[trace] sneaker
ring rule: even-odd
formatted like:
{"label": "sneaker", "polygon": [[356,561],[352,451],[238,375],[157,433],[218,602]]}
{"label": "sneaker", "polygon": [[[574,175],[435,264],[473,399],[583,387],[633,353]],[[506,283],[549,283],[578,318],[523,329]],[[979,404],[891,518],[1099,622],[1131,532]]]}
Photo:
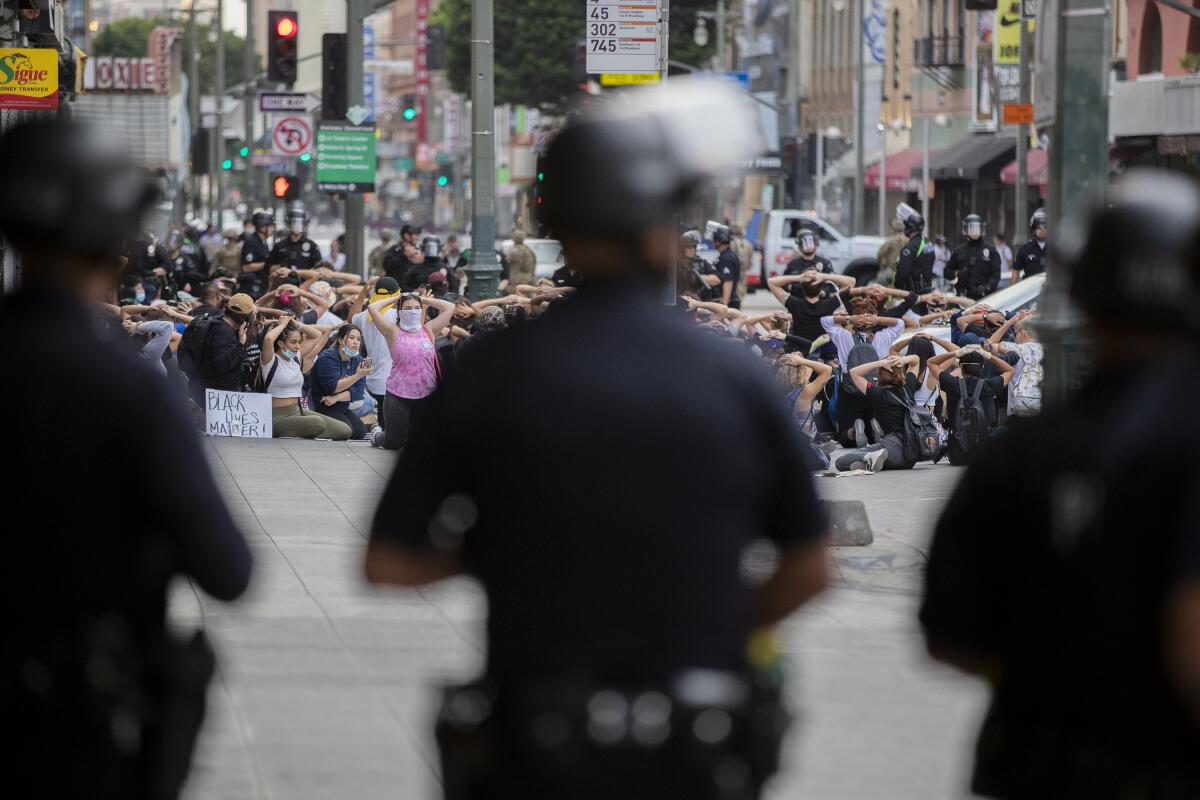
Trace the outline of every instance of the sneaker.
{"label": "sneaker", "polygon": [[872,418],[870,423],[872,432],[874,436],[874,442],[878,444],[882,442],[885,434],[877,419]]}
{"label": "sneaker", "polygon": [[369,436],[370,446],[376,448],[382,448],[383,442],[383,431],[377,427],[377,428],[372,431]]}
{"label": "sneaker", "polygon": [[865,424],[862,419],[856,419],[854,423],[853,431],[856,447],[860,449],[865,448],[870,444],[867,438]]}
{"label": "sneaker", "polygon": [[817,448],[827,456],[831,456],[840,446],[836,441],[828,439],[817,444]]}
{"label": "sneaker", "polygon": [[861,468],[873,473],[878,473],[882,468],[888,457],[888,453],[886,449],[881,448],[867,454],[863,457],[862,462],[855,462],[864,464]]}

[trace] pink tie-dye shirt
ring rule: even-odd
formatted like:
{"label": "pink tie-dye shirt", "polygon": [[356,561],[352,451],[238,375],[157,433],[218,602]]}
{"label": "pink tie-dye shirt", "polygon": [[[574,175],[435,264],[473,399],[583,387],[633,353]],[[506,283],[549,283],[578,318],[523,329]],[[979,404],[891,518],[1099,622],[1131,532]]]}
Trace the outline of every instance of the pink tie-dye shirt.
{"label": "pink tie-dye shirt", "polygon": [[415,333],[410,333],[400,330],[391,352],[392,360],[392,369],[386,384],[387,393],[406,399],[419,399],[429,396],[437,386],[436,354],[432,337],[423,327]]}

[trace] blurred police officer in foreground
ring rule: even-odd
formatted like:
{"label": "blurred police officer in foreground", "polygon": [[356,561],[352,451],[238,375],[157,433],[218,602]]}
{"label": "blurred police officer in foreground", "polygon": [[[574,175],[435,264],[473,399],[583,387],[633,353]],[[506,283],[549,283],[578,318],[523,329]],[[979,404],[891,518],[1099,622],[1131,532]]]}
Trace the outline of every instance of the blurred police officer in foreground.
{"label": "blurred police officer in foreground", "polygon": [[[756,679],[747,650],[754,628],[781,620],[822,588],[826,580],[825,529],[796,434],[768,374],[742,354],[698,332],[659,302],[680,242],[672,212],[719,169],[730,168],[755,151],[753,134],[728,121],[715,136],[704,116],[742,102],[721,87],[684,89],[676,84],[568,126],[547,149],[542,219],[583,279],[576,296],[540,319],[487,337],[446,376],[414,432],[377,510],[365,567],[370,581],[415,586],[463,573],[479,578],[489,600],[487,678],[449,692],[438,726],[447,798],[753,798],[776,764],[785,715],[777,696]],[[738,573],[744,547],[762,539],[778,547],[776,569],[753,588]],[[725,477],[720,493],[700,492],[695,468],[719,452]],[[512,504],[510,478],[540,487],[534,506]],[[494,443],[464,464],[458,453],[481,436]]]}
{"label": "blurred police officer in foreground", "polygon": [[292,270],[309,270],[316,269],[323,259],[318,245],[305,234],[309,217],[301,201],[294,201],[286,213],[287,235],[275,243],[267,260],[268,273],[271,267],[284,266]]}
{"label": "blurred police officer in foreground", "polygon": [[1097,372],[1064,406],[1032,419],[980,454],[945,509],[932,543],[921,619],[931,655],[988,680],[994,695],[977,746],[973,789],[988,798],[1180,799],[1200,797],[1200,461],[1190,456],[1200,439],[1195,405],[1200,365],[1196,349],[1200,298],[1200,188],[1178,173],[1130,172],[1113,187],[1106,205],[1058,230],[1054,266],[1068,275],[1070,295],[1085,314],[1098,359]]}
{"label": "blurred police officer in foreground", "polygon": [[113,294],[120,273],[122,240],[132,236],[157,197],[145,174],[126,161],[124,148],[83,127],[42,120],[14,128],[0,139],[0,152],[21,157],[0,159],[0,233],[20,252],[21,288],[0,305],[0,410],[8,419],[30,421],[43,417],[47,395],[61,399],[61,412],[52,425],[15,424],[5,433],[7,551],[0,563],[0,603],[8,610],[0,656],[0,768],[8,797],[169,798],[176,796],[188,767],[192,742],[203,714],[205,688],[213,667],[211,650],[200,636],[185,644],[168,635],[165,624],[167,583],[176,575],[186,576],[212,596],[229,601],[245,591],[250,571],[250,553],[215,487],[199,443],[176,396],[127,343],[119,325],[105,324],[98,306]]}

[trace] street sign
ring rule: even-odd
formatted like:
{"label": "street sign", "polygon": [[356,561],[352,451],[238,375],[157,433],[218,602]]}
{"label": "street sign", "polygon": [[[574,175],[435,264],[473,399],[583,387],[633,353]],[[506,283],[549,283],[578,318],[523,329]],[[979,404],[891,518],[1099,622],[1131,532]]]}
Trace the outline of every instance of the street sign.
{"label": "street sign", "polygon": [[1032,103],[1007,103],[1002,105],[1002,120],[1005,125],[1023,125],[1033,124],[1034,120],[1034,107]]}
{"label": "street sign", "polygon": [[1039,0],[1022,0],[1022,20],[1035,20],[1038,14]]}
{"label": "street sign", "polygon": [[415,74],[414,60],[410,59],[368,59],[364,61],[364,70],[368,72],[388,72],[400,75],[411,75]]}
{"label": "street sign", "polygon": [[321,105],[320,100],[316,99],[305,93],[267,92],[257,92],[259,111],[266,113],[295,113],[310,114]]}
{"label": "street sign", "polygon": [[658,73],[661,65],[659,61],[661,40],[659,26],[659,11],[662,0],[589,0],[586,7],[586,71],[590,74],[617,73]]}
{"label": "street sign", "polygon": [[751,74],[747,71],[727,71],[723,72],[700,72],[692,73],[691,78],[696,79],[721,81],[736,85],[737,87],[749,92],[751,88]]}
{"label": "street sign", "polygon": [[356,105],[347,110],[346,117],[353,125],[361,125],[371,115],[367,108],[361,105]]}
{"label": "street sign", "polygon": [[603,86],[617,86],[651,84],[658,83],[660,79],[658,72],[652,73],[604,73],[600,75],[600,84]]}
{"label": "street sign", "polygon": [[280,156],[265,154],[252,154],[250,158],[250,165],[265,168],[270,172],[294,177],[297,173],[297,167],[298,159],[294,157]]}
{"label": "street sign", "polygon": [[291,114],[277,116],[272,127],[271,138],[273,154],[281,156],[298,156],[309,151],[313,141],[313,126],[311,117],[305,115]]}
{"label": "street sign", "polygon": [[317,130],[316,141],[317,157],[316,178],[318,190],[327,192],[346,193],[371,193],[375,191],[376,173],[375,126],[360,127],[346,124],[330,123],[321,123]]}

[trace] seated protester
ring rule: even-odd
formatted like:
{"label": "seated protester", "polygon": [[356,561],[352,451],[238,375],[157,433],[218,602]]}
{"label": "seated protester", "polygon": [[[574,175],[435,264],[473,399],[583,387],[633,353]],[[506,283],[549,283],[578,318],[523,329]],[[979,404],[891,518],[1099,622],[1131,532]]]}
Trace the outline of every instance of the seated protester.
{"label": "seated protester", "polygon": [[139,356],[156,372],[165,377],[167,372],[163,359],[174,336],[178,335],[173,322],[164,320],[150,321],[137,321],[126,319],[123,323],[124,330],[132,337],[138,348]]}
{"label": "seated protester", "polygon": [[284,283],[263,295],[255,304],[260,307],[274,308],[294,314],[298,322],[304,325],[318,325],[321,317],[329,308],[328,302],[322,297],[310,291],[303,290],[293,283]]}
{"label": "seated protester", "polygon": [[338,301],[337,292],[329,281],[319,280],[309,284],[307,291],[324,301],[325,307],[314,320],[314,324],[325,325],[339,327],[345,322],[342,318],[332,312],[332,308]]}
{"label": "seated protester", "polygon": [[260,360],[262,391],[272,396],[272,424],[274,437],[329,438],[340,441],[350,438],[352,431],[349,425],[337,419],[307,410],[302,407],[304,376],[312,369],[325,337],[320,331],[300,326],[290,317],[282,317],[268,330],[263,339]]}
{"label": "seated protester", "polygon": [[218,317],[222,315],[226,303],[231,296],[219,281],[214,280],[205,284],[199,295],[200,304],[190,309],[190,314],[193,318],[203,316],[214,316]]}
{"label": "seated protester", "polygon": [[496,331],[504,330],[507,326],[504,310],[500,306],[491,305],[478,312],[473,325],[471,335],[459,342],[455,354],[455,363],[460,363],[462,359],[469,358],[478,341],[489,336]]}
{"label": "seated protester", "polygon": [[793,419],[808,441],[809,447],[805,455],[810,459],[812,470],[823,470],[829,467],[829,455],[817,445],[819,430],[814,412],[814,404],[823,394],[824,389],[833,374],[833,368],[826,364],[808,359],[798,354],[784,354],[778,360],[778,378],[788,392],[788,401]]}
{"label": "seated protester", "polygon": [[[996,350],[1005,355],[1015,354],[1019,359],[1015,366],[1015,376],[1009,384],[1007,413],[1009,417],[1030,418],[1040,413],[1042,406],[1043,346],[1034,339],[1028,325],[1029,311],[1024,310],[1009,319],[992,336],[989,341]],[[1010,330],[1015,331],[1015,342],[1004,341]]]}
{"label": "seated protester", "polygon": [[[850,376],[856,387],[866,398],[883,435],[877,444],[855,450],[840,457],[835,464],[839,471],[861,469],[870,471],[911,469],[915,464],[905,455],[905,418],[919,384],[917,373],[920,358],[916,355],[889,357],[854,367],[850,371]],[[869,381],[867,376],[877,370],[876,382]]]}
{"label": "seated protester", "polygon": [[139,276],[132,274],[127,274],[121,278],[121,286],[118,292],[118,304],[122,306],[131,305],[143,305],[147,303],[150,295]]}
{"label": "seated protester", "polygon": [[351,437],[356,440],[366,438],[367,430],[357,414],[351,410],[351,403],[364,401],[365,381],[373,366],[370,359],[364,359],[360,352],[362,345],[362,331],[354,324],[345,324],[338,329],[334,343],[319,353],[313,370],[310,406],[319,413],[343,422],[351,429]]}
{"label": "seated protester", "polygon": [[[852,315],[832,315],[821,318],[821,325],[838,351],[838,359],[843,371],[837,406],[838,433],[844,443],[864,449],[868,443],[866,430],[867,422],[871,417],[871,407],[859,388],[852,381],[848,373],[854,367],[886,358],[890,353],[890,347],[905,331],[904,321],[877,316],[875,303],[864,297],[855,297],[851,302]],[[868,373],[865,377],[870,380],[874,377]]]}
{"label": "seated protester", "polygon": [[[1013,366],[992,352],[990,341],[981,346],[967,346],[954,353],[945,353],[929,360],[928,365],[938,377],[940,388],[946,394],[950,441],[949,455],[952,465],[967,464],[978,449],[992,436],[1002,431],[997,425],[996,401],[1003,393],[1015,374]],[[985,377],[985,367],[991,364],[999,373],[993,377]],[[960,374],[952,374],[956,366]]]}
{"label": "seated protester", "polygon": [[[950,322],[952,341],[961,347],[982,344],[1014,314],[992,310],[986,306],[977,306],[969,312],[961,311],[951,317]],[[1010,330],[1006,336],[1007,340],[1012,341],[1012,334]]]}
{"label": "seated protester", "polygon": [[[768,287],[774,297],[783,304],[792,318],[791,334],[810,340],[818,339],[824,332],[821,326],[821,318],[835,313],[852,296],[864,294],[855,290],[855,279],[849,276],[821,273],[813,268],[797,275],[787,275],[769,278]],[[841,293],[829,293],[826,287],[830,284],[840,287]],[[801,290],[799,294],[792,293],[792,289],[798,286]]]}
{"label": "seated protester", "polygon": [[[355,303],[350,321],[362,331],[364,346],[373,368],[366,381],[366,389],[376,403],[377,424],[381,429],[386,428],[384,409],[384,400],[386,393],[386,383],[391,371],[392,363],[388,341],[373,322],[364,307],[368,299],[372,302],[388,297],[398,301],[401,293],[399,283],[395,278],[384,277],[372,280],[363,286]],[[393,305],[381,313],[394,325],[398,317],[398,309]]]}
{"label": "seated protester", "polygon": [[891,347],[892,355],[916,355],[919,360],[916,374],[918,385],[913,394],[914,404],[935,414],[941,393],[938,377],[929,367],[929,362],[936,354],[934,344],[942,347],[945,352],[954,353],[960,349],[952,343],[926,334],[919,333],[905,341],[898,342]]}
{"label": "seated protester", "polygon": [[201,409],[205,407],[205,389],[239,392],[245,388],[246,378],[243,364],[247,343],[255,339],[251,332],[256,311],[253,300],[245,293],[237,293],[230,298],[221,317],[197,317],[184,332],[179,351],[180,368],[188,377],[192,398]]}

